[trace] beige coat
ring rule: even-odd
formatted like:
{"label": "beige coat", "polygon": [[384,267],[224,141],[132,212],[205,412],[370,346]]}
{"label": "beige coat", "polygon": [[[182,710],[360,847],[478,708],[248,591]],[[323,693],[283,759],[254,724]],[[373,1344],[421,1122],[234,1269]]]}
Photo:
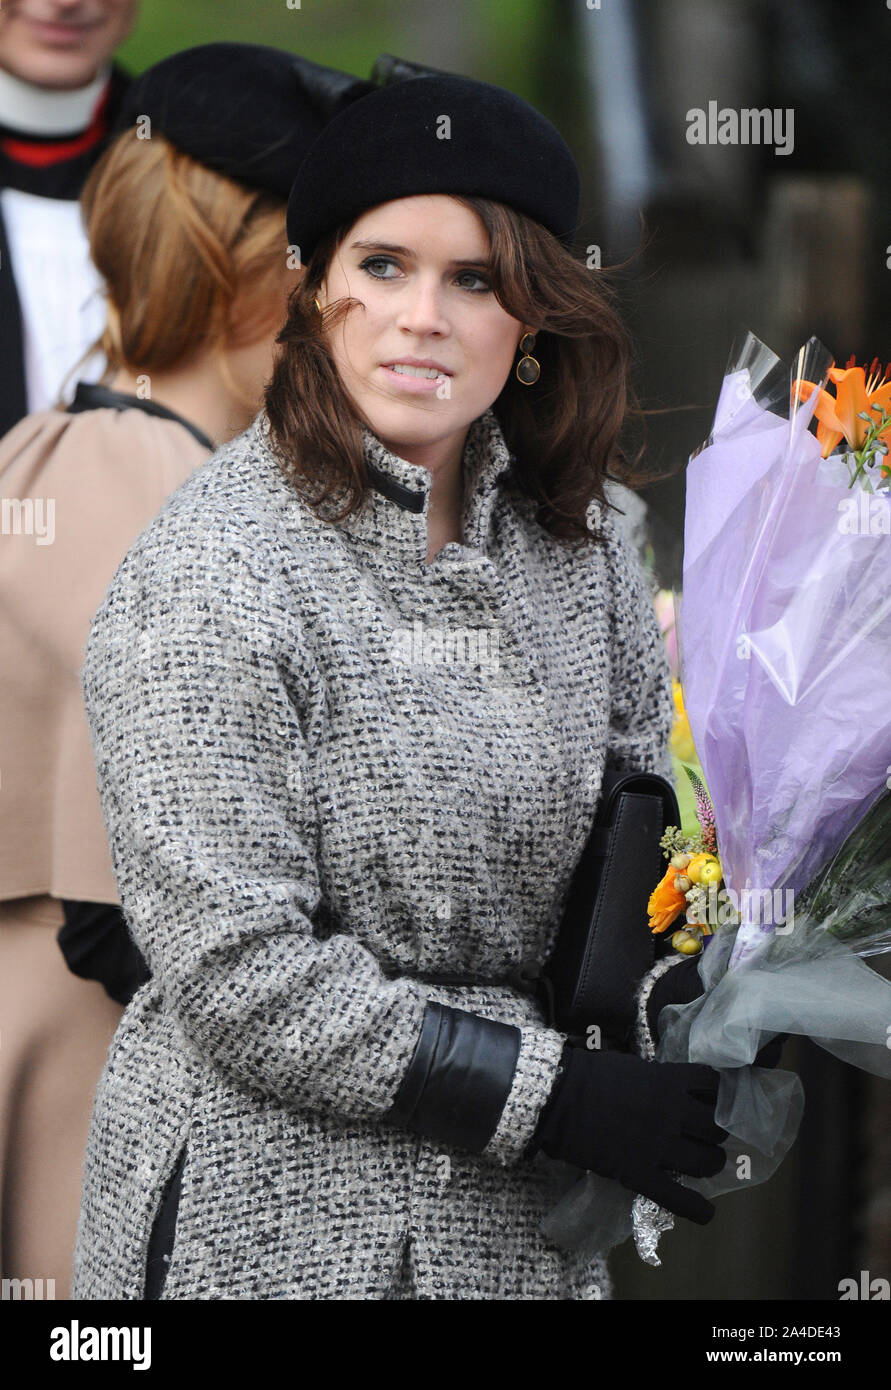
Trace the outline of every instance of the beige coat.
{"label": "beige coat", "polygon": [[34,1280],[48,1297],[68,1298],[86,1138],[96,1082],[122,1011],[97,983],[69,973],[55,937],[63,921],[62,898],[117,904],[79,675],[90,621],[128,548],[177,487],[209,453],[182,425],[133,410],[98,409],[74,416],[51,410],[23,419],[0,443],[0,962],[0,1270],[4,1279]]}
{"label": "beige coat", "polygon": [[47,410],[24,419],[0,441],[0,649],[3,673],[0,682],[0,901],[34,895],[112,903],[119,902],[102,817],[79,676],[91,619],[128,548],[208,452],[181,424],[133,410],[97,409],[77,415]]}

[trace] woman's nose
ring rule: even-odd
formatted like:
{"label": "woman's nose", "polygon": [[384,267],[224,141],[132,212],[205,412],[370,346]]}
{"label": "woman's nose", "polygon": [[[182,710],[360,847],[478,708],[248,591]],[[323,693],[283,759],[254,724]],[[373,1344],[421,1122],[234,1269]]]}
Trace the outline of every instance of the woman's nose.
{"label": "woman's nose", "polygon": [[399,307],[398,326],[419,336],[436,335],[441,336],[450,331],[443,301],[442,288],[437,279],[419,276],[405,288]]}

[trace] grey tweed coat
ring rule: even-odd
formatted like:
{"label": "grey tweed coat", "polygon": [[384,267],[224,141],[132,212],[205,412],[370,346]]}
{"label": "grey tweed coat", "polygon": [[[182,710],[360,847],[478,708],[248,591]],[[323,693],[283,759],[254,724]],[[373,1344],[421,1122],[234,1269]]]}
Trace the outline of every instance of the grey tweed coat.
{"label": "grey tweed coat", "polygon": [[[492,412],[472,424],[465,452],[464,538],[426,561],[429,472],[395,457],[368,433],[364,445],[375,487],[360,515],[332,525],[314,517],[270,453],[265,415],[190,476],[127,554],[94,621],[82,674],[102,802],[123,910],[154,975],[125,1011],[98,1088],[87,1155],[73,1297],[141,1299],[151,1223],[180,1152],[188,1155],[165,1299],[596,1299],[611,1293],[604,1261],[561,1253],[538,1230],[554,1196],[550,1171],[523,1156],[555,1077],[563,1040],[511,978],[524,963],[544,961],[595,808],[604,762],[666,770],[672,699],[656,619],[635,558],[606,515],[602,548],[553,540],[509,485],[511,460]],[[439,1147],[383,1120],[415,1049],[427,1000],[437,1000],[521,1027],[518,1070],[497,1129],[482,1156]]]}

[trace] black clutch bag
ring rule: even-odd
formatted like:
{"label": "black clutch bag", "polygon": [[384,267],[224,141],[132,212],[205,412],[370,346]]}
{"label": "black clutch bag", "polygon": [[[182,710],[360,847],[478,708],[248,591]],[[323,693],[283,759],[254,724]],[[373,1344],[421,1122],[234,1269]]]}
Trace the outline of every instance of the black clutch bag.
{"label": "black clutch bag", "polygon": [[665,871],[665,859],[659,843],[668,825],[680,825],[677,797],[671,783],[656,773],[606,771],[593,827],[575,872],[557,942],[543,972],[552,1025],[569,1035],[585,1038],[592,1047],[608,1041],[623,1047],[628,1042],[634,1021],[634,998],[642,977],[656,960],[656,939],[648,928],[647,900]]}

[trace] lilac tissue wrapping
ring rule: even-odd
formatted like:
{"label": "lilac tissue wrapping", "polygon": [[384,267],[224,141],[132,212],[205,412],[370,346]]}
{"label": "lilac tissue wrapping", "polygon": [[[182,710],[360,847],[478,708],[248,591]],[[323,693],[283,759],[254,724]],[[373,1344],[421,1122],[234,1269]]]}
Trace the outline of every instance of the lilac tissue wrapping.
{"label": "lilac tissue wrapping", "polygon": [[[711,440],[688,466],[681,638],[686,710],[714,807],[725,883],[735,891],[802,890],[884,790],[891,762],[891,705],[886,698],[891,647],[891,536],[844,532],[839,504],[851,496],[845,473],[820,457],[820,445],[807,429],[817,394],[787,421],[756,403],[744,369],[725,376]],[[773,928],[770,922],[743,919],[730,967],[756,954]]]}
{"label": "lilac tissue wrapping", "polygon": [[[801,890],[822,869],[884,790],[891,770],[891,720],[886,693],[891,652],[890,536],[845,532],[839,507],[852,499],[843,462],[821,459],[819,443],[807,432],[817,397],[795,409],[790,420],[761,405],[788,401],[788,386],[774,354],[750,334],[723,382],[711,440],[688,464],[680,655],[687,713],[714,807],[725,882],[734,890]],[[660,1012],[657,1062],[702,1062],[722,1072],[715,1121],[729,1131],[727,1167],[712,1179],[680,1179],[709,1198],[740,1188],[738,1161],[745,1158],[749,1187],[773,1174],[798,1132],[804,1094],[795,1074],[750,1066],[764,1042],[781,1031],[805,1035],[845,1061],[877,1075],[891,1077],[887,1033],[891,988],[857,953],[804,913],[789,935],[749,914],[737,931],[717,932],[699,959],[704,995],[687,1005],[668,1006]],[[606,1251],[632,1233],[641,1259],[657,1265],[659,1238],[674,1222],[656,1203],[588,1173],[568,1189],[541,1225],[551,1240],[564,1248]],[[820,382],[830,358],[814,339],[799,355],[795,375]],[[652,1057],[647,1028],[641,1022],[640,1055]]]}

